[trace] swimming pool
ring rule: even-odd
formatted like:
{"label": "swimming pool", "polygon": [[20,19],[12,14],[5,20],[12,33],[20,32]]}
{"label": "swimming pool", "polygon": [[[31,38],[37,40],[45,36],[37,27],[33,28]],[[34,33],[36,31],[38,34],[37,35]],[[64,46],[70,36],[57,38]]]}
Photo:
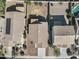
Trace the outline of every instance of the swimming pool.
{"label": "swimming pool", "polygon": [[79,13],[79,4],[78,4],[72,9],[72,13]]}

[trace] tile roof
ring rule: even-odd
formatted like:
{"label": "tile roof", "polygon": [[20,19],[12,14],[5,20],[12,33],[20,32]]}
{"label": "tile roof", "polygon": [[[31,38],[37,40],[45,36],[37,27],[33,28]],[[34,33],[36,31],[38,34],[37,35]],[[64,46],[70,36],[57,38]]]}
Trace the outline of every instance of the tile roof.
{"label": "tile roof", "polygon": [[75,35],[74,27],[72,26],[54,26],[52,32],[54,32],[55,35]]}
{"label": "tile roof", "polygon": [[[43,24],[29,24],[29,32],[30,30],[29,35],[29,39],[35,42],[36,44],[37,42],[37,48],[38,46],[43,47],[43,48],[48,46],[47,42],[48,38],[48,26],[46,22],[41,23]],[[40,46],[40,44],[41,44],[41,45]]]}

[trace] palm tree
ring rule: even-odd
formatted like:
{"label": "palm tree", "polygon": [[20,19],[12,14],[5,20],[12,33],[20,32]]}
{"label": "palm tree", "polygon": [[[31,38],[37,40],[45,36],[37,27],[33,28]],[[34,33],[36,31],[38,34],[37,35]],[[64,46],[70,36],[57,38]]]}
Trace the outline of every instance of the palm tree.
{"label": "palm tree", "polygon": [[[48,2],[47,5],[47,20],[49,28],[50,28],[50,2]],[[53,47],[52,46],[52,40],[50,38],[50,29],[49,32],[49,37],[48,42],[49,46]]]}
{"label": "palm tree", "polygon": [[49,23],[50,15],[50,2],[46,3],[48,4],[47,9],[48,9],[47,14],[47,20]]}
{"label": "palm tree", "polygon": [[29,28],[28,21],[27,17],[28,19],[27,14],[27,6],[30,5],[31,5],[31,1],[29,0],[24,0],[24,1],[26,4],[26,14],[25,19],[26,17],[25,24],[25,31],[27,28],[27,34],[28,32],[28,26]]}
{"label": "palm tree", "polygon": [[72,53],[70,49],[71,48],[67,48],[66,52],[68,56],[69,55],[72,55]]}
{"label": "palm tree", "polygon": [[[25,29],[27,29],[27,3],[26,5],[26,14],[25,19],[26,17],[25,24]],[[24,0],[25,4],[27,1],[28,0]]]}
{"label": "palm tree", "polygon": [[73,12],[72,14],[72,8],[71,7],[75,5],[72,3],[71,4],[71,0],[68,4],[68,9],[66,10],[67,14],[68,15],[66,15],[69,20],[69,25],[75,25],[75,16]]}
{"label": "palm tree", "polygon": [[69,19],[69,25],[71,25],[71,0],[68,4],[68,10],[69,12],[68,11],[67,16]]}
{"label": "palm tree", "polygon": [[54,52],[56,56],[60,56],[60,48],[55,47],[54,50]]}

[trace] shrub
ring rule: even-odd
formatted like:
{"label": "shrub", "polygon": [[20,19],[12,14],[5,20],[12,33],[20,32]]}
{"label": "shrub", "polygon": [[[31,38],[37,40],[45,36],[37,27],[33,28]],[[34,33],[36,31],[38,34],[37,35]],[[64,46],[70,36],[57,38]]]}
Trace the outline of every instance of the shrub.
{"label": "shrub", "polygon": [[[67,16],[70,17],[74,17],[75,16],[74,13],[69,12],[68,14],[67,12]],[[68,19],[69,19],[69,18],[68,17]]]}
{"label": "shrub", "polygon": [[21,49],[20,53],[23,57],[24,54],[24,51],[22,50]]}
{"label": "shrub", "polygon": [[39,2],[39,5],[42,6],[42,2]]}
{"label": "shrub", "polygon": [[15,56],[17,54],[15,52],[16,48],[14,47],[12,47],[12,56]]}
{"label": "shrub", "polygon": [[23,35],[24,40],[26,37],[26,30],[24,30]]}
{"label": "shrub", "polygon": [[72,53],[70,49],[71,48],[67,48],[66,53],[67,51],[67,55],[72,55]]}
{"label": "shrub", "polygon": [[66,13],[69,13],[71,11],[68,9],[66,9]]}
{"label": "shrub", "polygon": [[23,48],[26,49],[27,47],[27,45],[25,44],[23,44]]}
{"label": "shrub", "polygon": [[31,5],[32,4],[31,1],[26,1],[27,6],[28,5]]}
{"label": "shrub", "polygon": [[3,50],[0,50],[0,56],[4,56],[4,54]]}
{"label": "shrub", "polygon": [[56,56],[60,56],[60,49],[56,47],[54,48],[54,52]]}
{"label": "shrub", "polygon": [[52,47],[52,43],[51,40],[48,40],[48,43],[49,47]]}

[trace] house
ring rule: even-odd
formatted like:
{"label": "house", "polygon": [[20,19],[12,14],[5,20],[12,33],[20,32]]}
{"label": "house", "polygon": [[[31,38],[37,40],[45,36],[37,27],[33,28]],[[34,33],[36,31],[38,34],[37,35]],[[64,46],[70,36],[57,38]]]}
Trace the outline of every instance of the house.
{"label": "house", "polygon": [[53,45],[54,45],[60,49],[60,55],[61,57],[66,56],[68,56],[66,50],[67,52],[67,48],[71,47],[72,44],[75,44],[75,33],[74,26],[54,26],[52,29],[52,37]]}
{"label": "house", "polygon": [[[4,35],[6,40],[8,40],[8,44],[6,44],[7,46],[13,46],[14,44],[17,44],[17,43],[22,43],[20,42],[22,40],[22,35],[23,35],[24,27],[25,26],[25,18],[24,17],[25,17],[25,14],[24,11],[21,11],[19,10],[17,11],[17,9],[16,10],[11,10],[11,8],[8,7],[11,7],[12,5],[15,5],[16,8],[16,2],[11,2],[11,3],[10,2],[7,2],[7,5],[6,5],[6,14],[5,14],[5,28],[6,30],[5,30],[5,35]],[[9,10],[7,11],[7,8],[9,8]],[[24,7],[21,7],[21,8],[24,8]],[[13,3],[11,4],[11,3]],[[19,2],[18,3],[19,3]],[[10,4],[9,4],[10,3]]]}
{"label": "house", "polygon": [[75,34],[74,27],[72,26],[55,26],[51,29],[54,29],[52,31],[52,35],[53,39],[51,39],[55,42],[53,44],[58,47],[70,47],[72,43],[73,45],[75,41],[74,42],[75,38]]}
{"label": "house", "polygon": [[48,26],[47,22],[41,22],[41,24],[29,24],[29,32],[28,36],[29,34],[29,39],[34,42],[37,46],[38,47],[43,48],[41,47],[46,48],[48,45],[47,41],[48,39]]}
{"label": "house", "polygon": [[[28,44],[27,45],[28,48],[27,49],[28,49],[28,53],[29,55],[32,55],[32,56],[35,55],[35,56],[38,55],[38,56],[41,56],[40,52],[42,52],[44,56],[46,56],[46,49],[48,47],[48,23],[47,22],[40,22],[40,23],[37,22],[37,23],[35,23],[35,20],[38,21],[38,19],[35,19],[33,20],[33,19],[31,19],[32,21],[31,21],[31,24],[29,24],[29,33],[27,37]],[[30,53],[30,51],[34,50],[33,52]],[[35,49],[35,50],[34,49]],[[33,54],[32,54],[33,53]]]}

